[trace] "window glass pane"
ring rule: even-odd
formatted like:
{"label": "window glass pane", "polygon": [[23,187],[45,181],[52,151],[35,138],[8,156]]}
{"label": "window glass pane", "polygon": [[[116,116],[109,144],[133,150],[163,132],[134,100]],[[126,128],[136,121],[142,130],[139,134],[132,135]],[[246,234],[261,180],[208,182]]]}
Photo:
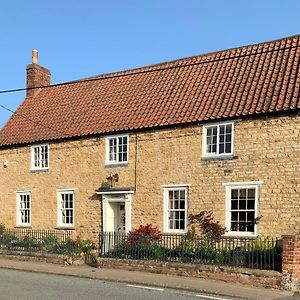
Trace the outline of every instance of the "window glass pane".
{"label": "window glass pane", "polygon": [[225,126],[224,125],[220,125],[219,127],[220,135],[224,135],[225,133]]}
{"label": "window glass pane", "polygon": [[247,221],[250,223],[254,223],[255,217],[255,215],[254,211],[251,211],[247,213]]}
{"label": "window glass pane", "polygon": [[238,190],[236,189],[232,189],[231,192],[231,199],[238,199]]}
{"label": "window glass pane", "polygon": [[248,189],[248,199],[251,199],[249,198],[254,199],[255,199],[255,189]]}
{"label": "window glass pane", "polygon": [[240,200],[239,203],[239,209],[241,210],[242,209],[246,209],[246,200]]}
{"label": "window glass pane", "polygon": [[248,200],[247,203],[247,209],[254,209],[255,207],[255,200]]}
{"label": "window glass pane", "polygon": [[174,198],[177,199],[179,198],[179,192],[180,191],[176,190],[174,192]]}
{"label": "window glass pane", "polygon": [[227,124],[226,127],[226,134],[231,134],[232,132],[232,124]]}
{"label": "window glass pane", "polygon": [[182,200],[180,202],[180,209],[185,209],[185,202],[186,201]]}
{"label": "window glass pane", "polygon": [[231,222],[231,231],[237,231],[238,229],[238,223],[236,222]]}
{"label": "window glass pane", "polygon": [[247,224],[246,229],[247,232],[254,232],[254,224]]}
{"label": "window glass pane", "polygon": [[241,221],[246,222],[246,212],[239,212],[239,219],[240,223]]}
{"label": "window glass pane", "polygon": [[246,199],[246,189],[240,189],[239,192],[240,190],[239,197],[241,199]]}
{"label": "window glass pane", "polygon": [[169,202],[169,209],[174,209],[174,201],[171,199]]}
{"label": "window glass pane", "polygon": [[219,144],[219,153],[221,154],[225,152],[225,145],[223,144]]}
{"label": "window glass pane", "polygon": [[231,153],[231,143],[226,143],[225,146],[225,153]]}
{"label": "window glass pane", "polygon": [[246,224],[247,225],[244,221],[240,221],[238,224],[238,231],[242,231],[243,232],[247,230]]}
{"label": "window glass pane", "polygon": [[183,219],[184,220],[180,220],[180,229],[183,230],[185,229],[185,220]]}
{"label": "window glass pane", "polygon": [[225,139],[227,143],[231,143],[232,137],[231,133],[227,133],[226,136],[226,138]]}
{"label": "window glass pane", "polygon": [[180,193],[180,199],[184,200],[185,198],[185,190],[181,190]]}
{"label": "window glass pane", "polygon": [[178,209],[179,208],[179,204],[178,200],[175,200],[174,203],[174,209]]}
{"label": "window glass pane", "polygon": [[234,209],[238,209],[238,200],[232,200],[231,203],[231,209],[236,210]]}
{"label": "window glass pane", "polygon": [[232,212],[231,214],[231,218],[233,221],[237,221],[238,219],[238,212]]}

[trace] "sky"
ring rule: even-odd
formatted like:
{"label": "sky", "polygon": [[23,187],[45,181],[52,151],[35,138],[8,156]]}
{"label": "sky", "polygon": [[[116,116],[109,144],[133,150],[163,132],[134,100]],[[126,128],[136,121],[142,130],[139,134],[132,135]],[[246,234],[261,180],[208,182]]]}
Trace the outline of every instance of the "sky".
{"label": "sky", "polygon": [[[214,51],[272,40],[300,33],[300,0],[127,0],[37,0],[0,0],[0,91],[26,87],[26,65],[31,64],[31,51],[36,48],[39,53],[39,64],[51,70],[51,84],[60,83],[106,73],[139,67]],[[26,95],[23,91],[15,93],[0,93],[0,105],[14,111],[21,103]],[[0,129],[7,121],[12,114],[0,106]]]}

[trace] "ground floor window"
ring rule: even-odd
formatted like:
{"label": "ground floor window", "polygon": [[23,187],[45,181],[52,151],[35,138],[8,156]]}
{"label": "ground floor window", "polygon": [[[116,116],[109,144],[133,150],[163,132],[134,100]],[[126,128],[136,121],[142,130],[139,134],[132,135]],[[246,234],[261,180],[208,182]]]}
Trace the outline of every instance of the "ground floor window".
{"label": "ground floor window", "polygon": [[74,210],[75,198],[74,191],[59,191],[58,194],[58,226],[61,227],[74,227]]}
{"label": "ground floor window", "polygon": [[258,213],[259,191],[260,184],[254,183],[243,184],[242,182],[238,184],[230,184],[226,186],[226,227],[229,234],[245,236],[257,235],[257,222]]}
{"label": "ground floor window", "polygon": [[164,189],[164,228],[165,232],[171,232],[175,233],[186,232],[187,226],[187,208],[188,186],[165,186]]}
{"label": "ground floor window", "polygon": [[31,193],[29,192],[17,192],[17,226],[30,226],[31,222]]}

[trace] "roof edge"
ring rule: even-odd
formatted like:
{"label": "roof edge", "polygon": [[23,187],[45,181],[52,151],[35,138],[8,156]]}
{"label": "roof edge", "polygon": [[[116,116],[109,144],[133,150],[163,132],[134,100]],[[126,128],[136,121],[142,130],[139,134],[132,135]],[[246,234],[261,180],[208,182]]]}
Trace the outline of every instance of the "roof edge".
{"label": "roof edge", "polygon": [[181,128],[215,122],[227,121],[232,120],[247,120],[264,118],[271,117],[276,117],[294,115],[300,114],[300,108],[296,108],[294,109],[290,109],[256,114],[235,116],[231,117],[219,118],[203,120],[199,121],[200,120],[191,121],[183,123],[176,123],[165,125],[160,125],[148,127],[123,129],[112,131],[106,131],[102,132],[85,134],[81,135],[76,135],[67,137],[55,138],[44,139],[36,140],[28,142],[11,144],[0,144],[0,150],[16,148],[24,147],[40,143],[47,143],[52,142],[57,143],[67,141],[73,141],[85,139],[90,138],[96,138],[105,136],[112,135],[122,134],[130,132],[135,133],[141,133],[150,131],[159,130]]}

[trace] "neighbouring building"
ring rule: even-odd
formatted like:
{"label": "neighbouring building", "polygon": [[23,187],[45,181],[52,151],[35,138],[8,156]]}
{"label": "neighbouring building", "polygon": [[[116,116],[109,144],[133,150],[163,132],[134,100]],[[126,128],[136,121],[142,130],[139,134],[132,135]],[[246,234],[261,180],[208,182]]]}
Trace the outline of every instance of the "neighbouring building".
{"label": "neighbouring building", "polygon": [[277,236],[300,233],[300,35],[283,39],[186,58],[136,69],[101,75],[64,84],[50,85],[50,72],[38,64],[37,51],[33,51],[33,63],[27,66],[27,97],[0,132],[0,220],[8,228],[21,227],[37,229],[73,229],[76,235],[95,236],[101,231],[128,231],[142,224],[151,223],[158,226],[163,233],[182,233],[188,230],[188,214],[203,211],[213,211],[215,219],[227,228],[226,236]]}

